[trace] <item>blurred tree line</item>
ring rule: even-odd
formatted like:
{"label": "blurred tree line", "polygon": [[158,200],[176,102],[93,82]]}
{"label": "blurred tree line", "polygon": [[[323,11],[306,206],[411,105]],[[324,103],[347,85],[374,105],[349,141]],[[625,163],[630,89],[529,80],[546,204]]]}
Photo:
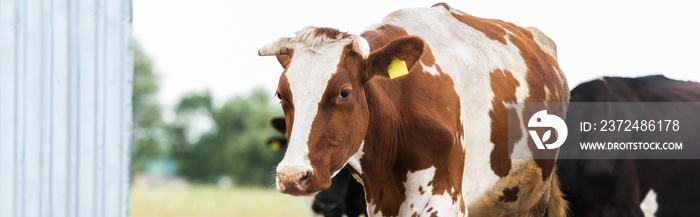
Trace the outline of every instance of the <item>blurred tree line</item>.
{"label": "blurred tree line", "polygon": [[158,77],[154,74],[152,61],[146,56],[138,44],[134,45],[134,68],[133,111],[134,125],[132,147],[132,165],[131,169],[133,174],[144,172],[150,163],[163,158],[171,159],[178,165],[176,174],[194,183],[212,183],[225,176],[229,176],[236,185],[252,185],[269,186],[274,183],[274,168],[283,156],[283,152],[269,150],[266,145],[267,139],[278,134],[269,124],[272,117],[283,116],[280,107],[271,101],[271,94],[262,89],[255,89],[247,96],[237,96],[227,101],[221,106],[216,106],[209,91],[184,95],[173,109],[174,117],[167,121],[163,117],[166,110],[157,100],[158,87]]}

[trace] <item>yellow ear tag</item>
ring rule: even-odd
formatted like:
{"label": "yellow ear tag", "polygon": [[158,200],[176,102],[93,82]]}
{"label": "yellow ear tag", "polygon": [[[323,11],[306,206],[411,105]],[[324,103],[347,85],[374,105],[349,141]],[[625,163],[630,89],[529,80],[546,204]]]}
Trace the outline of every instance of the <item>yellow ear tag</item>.
{"label": "yellow ear tag", "polygon": [[269,145],[270,149],[274,150],[272,151],[277,151],[281,149],[281,145],[279,141],[272,141]]}
{"label": "yellow ear tag", "polygon": [[394,57],[394,58],[388,67],[388,73],[390,78],[393,79],[406,75],[409,73],[405,61]]}

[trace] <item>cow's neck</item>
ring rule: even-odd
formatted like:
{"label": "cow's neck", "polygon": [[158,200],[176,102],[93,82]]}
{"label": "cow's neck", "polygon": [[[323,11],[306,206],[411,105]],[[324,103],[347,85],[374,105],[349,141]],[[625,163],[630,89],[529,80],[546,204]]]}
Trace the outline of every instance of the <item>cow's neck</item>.
{"label": "cow's neck", "polygon": [[[377,82],[369,82],[365,88],[370,116],[369,119],[369,124],[363,147],[364,156],[360,159],[362,172],[361,181],[364,184],[366,196],[368,203],[380,206],[378,210],[368,210],[373,213],[377,213],[379,210],[398,210],[399,203],[387,203],[384,205],[380,204],[381,201],[400,201],[404,200],[403,189],[402,183],[406,180],[394,169],[400,164],[396,159],[400,151],[401,136],[403,133],[403,125],[400,114],[396,105],[387,94],[385,91],[378,89],[382,86]],[[384,213],[384,215],[392,215],[392,213]]]}
{"label": "cow's neck", "polygon": [[[394,171],[397,164],[396,157],[403,127],[401,116],[396,103],[387,91],[383,89],[383,85],[393,86],[387,80],[373,79],[365,84],[365,91],[369,114],[369,124],[364,143],[359,152],[350,159],[349,165],[354,177],[364,185],[366,198],[369,205],[368,210],[370,214],[384,212],[383,215],[389,216],[398,214],[400,203],[381,203],[381,201],[403,201],[405,196],[401,176]],[[369,42],[372,52],[391,41],[393,37],[407,34],[393,29],[389,31],[383,30],[365,32],[362,36]]]}
{"label": "cow's neck", "polygon": [[[447,76],[436,76],[425,72],[423,66],[439,69],[435,64],[429,49],[427,49],[418,64],[412,68],[409,76],[393,80],[382,77],[376,77],[365,83],[365,91],[369,114],[369,124],[362,151],[363,155],[355,157],[361,167],[350,165],[365,187],[366,198],[369,205],[368,210],[371,214],[381,213],[385,216],[395,216],[407,206],[422,206],[426,204],[404,204],[409,197],[426,197],[447,195],[449,201],[461,204],[461,181],[464,158],[464,150],[456,138],[462,136],[461,124],[457,122],[460,110],[458,98],[454,90],[452,80]],[[395,38],[407,35],[395,29],[381,27],[377,30],[363,34],[374,51]]]}

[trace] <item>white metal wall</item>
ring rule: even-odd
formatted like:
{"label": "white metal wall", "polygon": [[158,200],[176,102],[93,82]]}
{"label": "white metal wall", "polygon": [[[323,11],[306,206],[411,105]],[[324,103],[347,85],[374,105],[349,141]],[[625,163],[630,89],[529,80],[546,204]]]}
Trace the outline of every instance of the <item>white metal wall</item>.
{"label": "white metal wall", "polygon": [[0,0],[0,217],[34,217],[43,216],[67,217],[128,216],[129,169],[131,130],[132,53],[131,46],[131,0]]}

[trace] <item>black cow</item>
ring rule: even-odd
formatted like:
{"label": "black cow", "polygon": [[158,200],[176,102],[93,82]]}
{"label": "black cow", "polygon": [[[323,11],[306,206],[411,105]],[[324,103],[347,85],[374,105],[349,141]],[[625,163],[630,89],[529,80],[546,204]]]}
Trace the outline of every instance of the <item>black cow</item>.
{"label": "black cow", "polygon": [[[656,192],[658,207],[655,216],[700,216],[700,160],[654,160],[620,159],[598,160],[583,159],[573,160],[557,159],[558,174],[565,197],[569,201],[573,216],[643,216],[640,204],[651,188]],[[606,77],[581,84],[571,91],[571,102],[700,102],[700,83],[671,80],[663,76],[647,76],[649,77],[631,78]],[[662,113],[667,117],[674,116],[687,124],[683,128],[695,128],[700,122],[700,108],[689,109],[684,107],[671,111],[660,111],[650,108],[642,113],[648,117],[635,117],[639,119],[649,118]],[[597,120],[610,119],[605,115],[611,113],[624,114],[630,111],[619,111],[609,107],[598,110],[585,111],[586,115],[598,116]],[[566,120],[568,125],[579,125],[581,111],[573,112],[574,107],[570,105]],[[685,141],[700,141],[700,132],[697,131],[683,136]],[[569,139],[581,138],[590,140],[593,138],[586,138],[587,134],[577,134],[569,130]],[[560,153],[572,153],[573,148],[561,146]],[[640,139],[643,135],[630,133],[630,138]]]}
{"label": "black cow", "polygon": [[[364,187],[354,179],[347,168],[342,168],[335,177],[332,178],[332,183],[330,188],[319,192],[314,198],[312,206],[313,211],[326,217],[339,217],[344,214],[349,217],[355,217],[362,214],[366,216],[366,204],[364,196]],[[278,150],[287,146],[287,141],[286,137],[275,137],[268,140],[268,146],[274,150]],[[270,124],[278,131],[282,133],[286,133],[286,124],[284,118],[273,118]]]}
{"label": "black cow", "polygon": [[336,176],[332,178],[332,183],[330,188],[319,192],[314,198],[312,206],[312,210],[327,217],[340,217],[343,213],[350,217],[355,217],[362,214],[366,215],[366,204],[364,196],[364,187],[354,179],[347,167],[343,167]]}

